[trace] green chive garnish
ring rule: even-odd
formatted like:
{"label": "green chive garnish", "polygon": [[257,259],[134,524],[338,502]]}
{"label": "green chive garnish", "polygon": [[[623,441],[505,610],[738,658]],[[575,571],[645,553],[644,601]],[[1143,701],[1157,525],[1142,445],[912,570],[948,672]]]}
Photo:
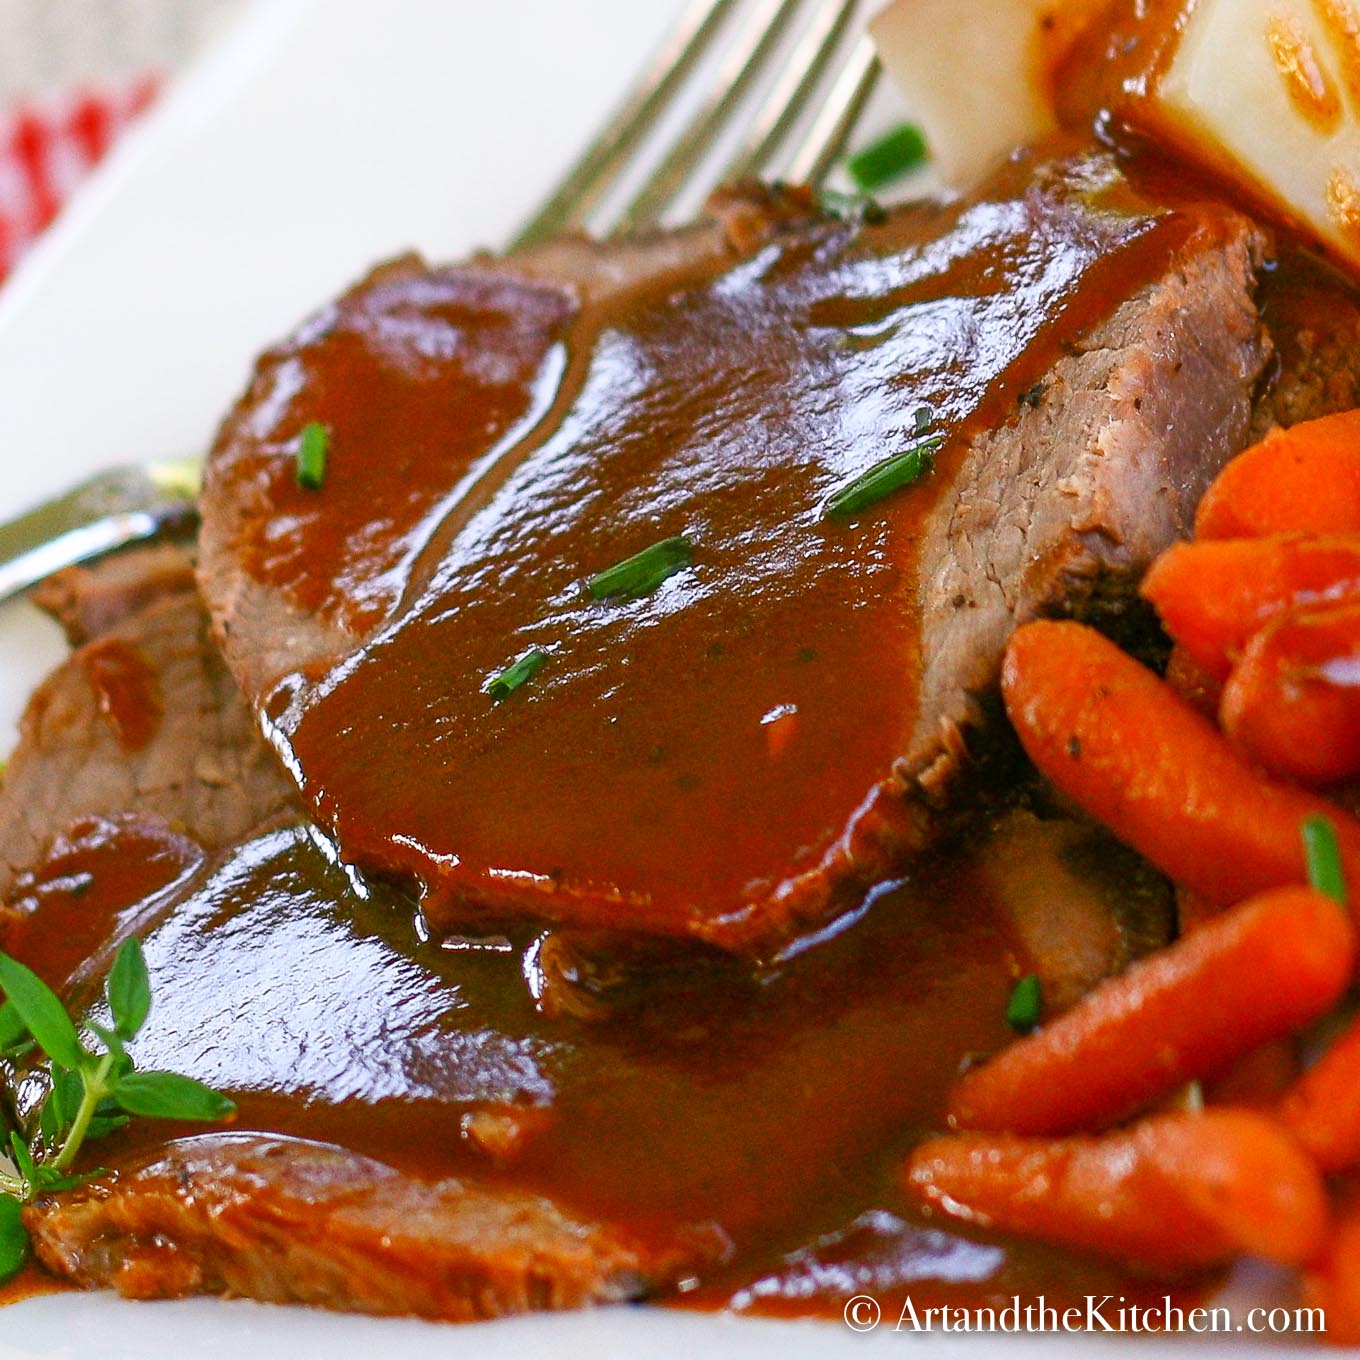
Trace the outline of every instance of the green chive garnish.
{"label": "green chive garnish", "polygon": [[1304,820],[1302,830],[1309,882],[1313,888],[1345,906],[1347,900],[1347,891],[1334,824],[1326,816],[1316,815]]}
{"label": "green chive garnish", "polygon": [[1039,1021],[1042,999],[1042,987],[1039,977],[1033,973],[1019,979],[1013,990],[1006,1007],[1006,1021],[1011,1028],[1025,1035],[1035,1029]]}
{"label": "green chive garnish", "polygon": [[933,470],[935,454],[943,443],[943,436],[937,435],[913,444],[905,450],[882,461],[832,495],[826,505],[825,512],[828,516],[843,517],[854,515],[871,506],[890,494],[917,481]]}
{"label": "green chive garnish", "polygon": [[614,597],[636,598],[649,594],[670,577],[692,565],[693,551],[690,541],[681,535],[658,542],[591,578],[588,583],[589,593],[598,600]]}
{"label": "green chive garnish", "polygon": [[487,680],[482,689],[498,704],[534,677],[548,661],[547,653],[538,648],[533,648],[516,659],[508,668]]}
{"label": "green chive garnish", "polygon": [[319,490],[324,482],[329,444],[329,434],[325,426],[317,422],[312,422],[305,427],[300,437],[297,451],[296,478],[299,486],[308,490]]}
{"label": "green chive garnish", "polygon": [[847,168],[851,177],[859,188],[866,192],[873,192],[917,167],[925,160],[927,152],[926,142],[920,129],[912,124],[904,123],[868,145],[848,159]]}

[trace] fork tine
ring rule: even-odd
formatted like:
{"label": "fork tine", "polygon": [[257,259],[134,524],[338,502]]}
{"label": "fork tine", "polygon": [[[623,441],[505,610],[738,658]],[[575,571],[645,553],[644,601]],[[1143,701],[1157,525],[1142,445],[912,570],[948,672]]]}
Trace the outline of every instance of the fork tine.
{"label": "fork tine", "polygon": [[617,232],[629,232],[656,220],[706,158],[716,137],[742,102],[752,83],[768,64],[792,18],[801,6],[801,0],[761,0],[739,33],[717,79],[714,93],[703,105],[614,226]]}
{"label": "fork tine", "polygon": [[840,155],[876,85],[882,69],[871,41],[867,35],[858,40],[848,62],[838,77],[826,102],[799,148],[788,169],[787,178],[793,182],[820,185]]}
{"label": "fork tine", "polygon": [[[201,459],[110,470],[0,526],[0,602],[54,571],[194,521]],[[707,57],[718,35],[747,0],[692,0],[681,21],[610,122],[511,243],[511,250],[538,243],[564,230],[583,226],[607,198],[624,190],[624,174],[647,139],[668,120],[678,96]],[[630,206],[621,223],[626,229],[647,223],[682,190],[699,186],[698,172],[707,168],[715,136],[725,131],[777,51],[803,0],[760,0],[748,21],[740,27],[711,95]],[[768,172],[821,85],[857,5],[855,0],[811,0],[818,7],[798,40],[788,68],[760,101],[753,128],[729,170]],[[839,155],[878,79],[879,66],[867,37],[859,39],[833,81],[829,98],[797,146],[785,177],[818,185]]]}
{"label": "fork tine", "polygon": [[618,168],[664,116],[673,96],[703,58],[738,0],[694,0],[609,122],[509,246],[512,250],[538,243],[561,232],[583,226],[590,209],[611,186]]}
{"label": "fork tine", "polygon": [[858,0],[842,0],[837,8],[825,3],[819,8],[810,26],[802,36],[786,70],[767,95],[757,115],[751,132],[724,172],[722,182],[740,182],[762,173],[772,174],[776,155],[803,113],[858,6]]}

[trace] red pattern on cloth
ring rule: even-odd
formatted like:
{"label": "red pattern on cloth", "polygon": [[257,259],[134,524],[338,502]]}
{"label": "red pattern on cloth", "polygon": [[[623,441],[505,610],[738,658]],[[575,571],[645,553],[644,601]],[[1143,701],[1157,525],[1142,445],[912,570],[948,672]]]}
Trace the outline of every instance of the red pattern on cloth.
{"label": "red pattern on cloth", "polygon": [[121,84],[106,84],[29,100],[0,118],[0,283],[50,222],[83,179],[104,156],[118,136],[154,98],[158,80],[147,76]]}

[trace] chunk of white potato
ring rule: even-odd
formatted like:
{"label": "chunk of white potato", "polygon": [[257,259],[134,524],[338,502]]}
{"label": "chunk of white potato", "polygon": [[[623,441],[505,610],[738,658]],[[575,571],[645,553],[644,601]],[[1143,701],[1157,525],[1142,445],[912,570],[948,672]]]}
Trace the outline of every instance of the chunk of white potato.
{"label": "chunk of white potato", "polygon": [[1133,102],[1124,116],[1135,125],[1142,122],[1221,175],[1240,178],[1268,206],[1306,226],[1354,266],[1360,266],[1360,4],[1355,0],[1200,0],[1189,12],[1180,39],[1143,97]]}
{"label": "chunk of white potato", "polygon": [[[894,0],[871,25],[882,58],[925,131],[941,174],[948,183],[965,185],[1015,145],[1039,139],[1057,124],[1051,91],[1058,86],[1063,122],[1089,125],[1103,112],[1171,152],[1236,185],[1257,205],[1310,233],[1349,266],[1360,269],[1360,0]],[[1074,41],[1080,50],[1066,69],[1059,64]]]}
{"label": "chunk of white potato", "polygon": [[1054,116],[1042,72],[1040,26],[1042,14],[1054,5],[1037,0],[894,0],[868,26],[881,60],[905,98],[912,117],[921,125],[935,166],[944,182],[957,186],[968,185],[1014,147],[1040,138],[1054,127]]}

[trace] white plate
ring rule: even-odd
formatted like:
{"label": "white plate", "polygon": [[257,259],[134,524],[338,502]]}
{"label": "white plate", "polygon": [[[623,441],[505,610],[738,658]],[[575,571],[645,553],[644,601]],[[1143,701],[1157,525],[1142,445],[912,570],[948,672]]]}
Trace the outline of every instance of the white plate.
{"label": "white plate", "polygon": [[[438,259],[502,241],[580,147],[681,6],[678,0],[257,0],[237,27],[118,150],[0,296],[0,518],[66,486],[104,464],[200,449],[245,378],[254,354],[378,259],[414,247]],[[884,1328],[871,1339],[834,1324],[780,1323],[630,1309],[512,1321],[459,1329],[207,1300],[157,1305],[124,1303],[111,1296],[61,1294],[0,1310],[0,1356],[331,1360],[339,1348],[366,1355],[524,1357],[840,1356],[913,1340]],[[34,682],[64,654],[55,629],[24,604],[0,610],[0,728],[12,725]],[[940,1360],[1026,1351],[1073,1358],[1109,1352],[1096,1338],[936,1338],[928,1344]],[[1180,1345],[1143,1342],[1162,1355]]]}

